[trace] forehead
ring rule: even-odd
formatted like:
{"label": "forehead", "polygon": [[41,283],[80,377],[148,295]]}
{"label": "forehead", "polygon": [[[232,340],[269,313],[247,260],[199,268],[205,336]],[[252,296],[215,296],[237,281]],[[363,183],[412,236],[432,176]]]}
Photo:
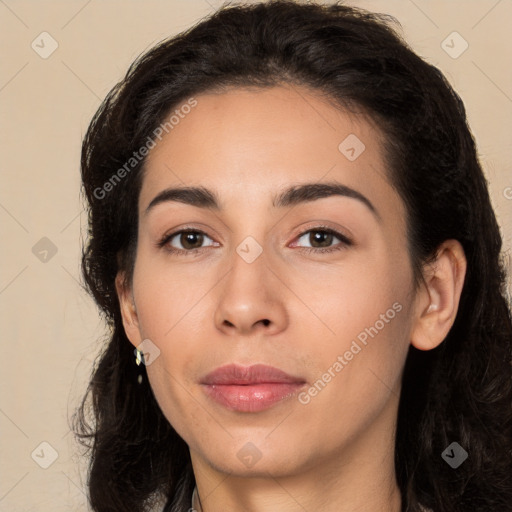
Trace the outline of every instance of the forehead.
{"label": "forehead", "polygon": [[170,114],[177,111],[172,126],[147,156],[139,205],[143,210],[155,195],[166,187],[200,185],[217,190],[226,199],[243,196],[253,198],[267,196],[269,206],[277,191],[292,183],[335,180],[382,201],[393,198],[393,191],[388,182],[381,150],[384,138],[376,126],[365,117],[340,110],[312,91],[296,86],[281,86],[265,89],[234,89],[220,93],[208,93],[195,97],[195,107],[181,110],[179,104]]}

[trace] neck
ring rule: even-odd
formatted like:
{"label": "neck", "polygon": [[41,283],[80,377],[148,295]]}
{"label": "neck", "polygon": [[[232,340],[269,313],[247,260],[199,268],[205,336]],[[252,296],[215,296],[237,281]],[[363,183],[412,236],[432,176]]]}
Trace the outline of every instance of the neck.
{"label": "neck", "polygon": [[[381,495],[373,494],[373,498],[365,499],[364,503],[356,504],[352,498],[349,500],[341,500],[345,504],[341,504],[339,499],[332,503],[327,502],[326,498],[324,497],[320,506],[324,512],[341,512],[357,510],[363,512],[401,512],[401,496],[398,487],[394,486],[387,495]],[[191,512],[212,512],[232,510],[240,510],[240,503],[254,503],[254,500],[246,497],[239,499],[233,497],[231,501],[232,505],[228,505],[224,499],[219,503],[219,499],[215,500],[207,498],[208,505],[203,509],[196,486],[193,493],[192,502],[192,508]],[[315,504],[302,505],[289,491],[282,487],[280,498],[276,493],[276,497],[273,501],[277,505],[270,505],[271,509],[281,512],[302,512],[305,510],[315,510]],[[248,505],[243,505],[245,510],[269,510],[266,504],[261,508],[248,508]],[[268,504],[270,493],[267,493],[266,500],[260,500]],[[276,508],[278,503],[280,503],[279,508]],[[366,496],[370,496],[369,492]],[[346,504],[350,501],[350,505]]]}

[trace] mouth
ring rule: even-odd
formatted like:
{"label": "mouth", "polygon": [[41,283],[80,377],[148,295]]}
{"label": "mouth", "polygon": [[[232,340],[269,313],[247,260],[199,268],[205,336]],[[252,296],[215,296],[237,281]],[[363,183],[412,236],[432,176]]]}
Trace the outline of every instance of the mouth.
{"label": "mouth", "polygon": [[293,376],[273,367],[259,364],[247,367],[233,364],[218,368],[204,377],[200,382],[205,393],[210,399],[232,411],[243,412],[259,412],[267,409],[278,403],[295,395],[303,387],[306,382],[303,378]]}

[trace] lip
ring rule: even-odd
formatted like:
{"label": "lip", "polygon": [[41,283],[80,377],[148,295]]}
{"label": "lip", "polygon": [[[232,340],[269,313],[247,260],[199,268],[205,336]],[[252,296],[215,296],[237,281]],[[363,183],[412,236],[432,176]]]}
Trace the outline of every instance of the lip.
{"label": "lip", "polygon": [[245,412],[257,412],[265,410],[282,401],[295,395],[306,382],[303,378],[290,375],[279,369],[262,364],[258,364],[247,367],[234,364],[230,364],[218,368],[204,377],[200,382],[204,391],[208,397],[232,411]]}

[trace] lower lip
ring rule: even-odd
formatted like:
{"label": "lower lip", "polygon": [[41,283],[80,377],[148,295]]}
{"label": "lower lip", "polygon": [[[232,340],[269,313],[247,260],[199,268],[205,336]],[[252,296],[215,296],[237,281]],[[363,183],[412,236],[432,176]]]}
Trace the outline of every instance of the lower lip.
{"label": "lower lip", "polygon": [[294,395],[305,384],[299,383],[261,383],[250,385],[207,385],[203,386],[206,393],[210,398],[231,410],[241,412],[257,412],[265,410],[271,407],[277,403]]}

